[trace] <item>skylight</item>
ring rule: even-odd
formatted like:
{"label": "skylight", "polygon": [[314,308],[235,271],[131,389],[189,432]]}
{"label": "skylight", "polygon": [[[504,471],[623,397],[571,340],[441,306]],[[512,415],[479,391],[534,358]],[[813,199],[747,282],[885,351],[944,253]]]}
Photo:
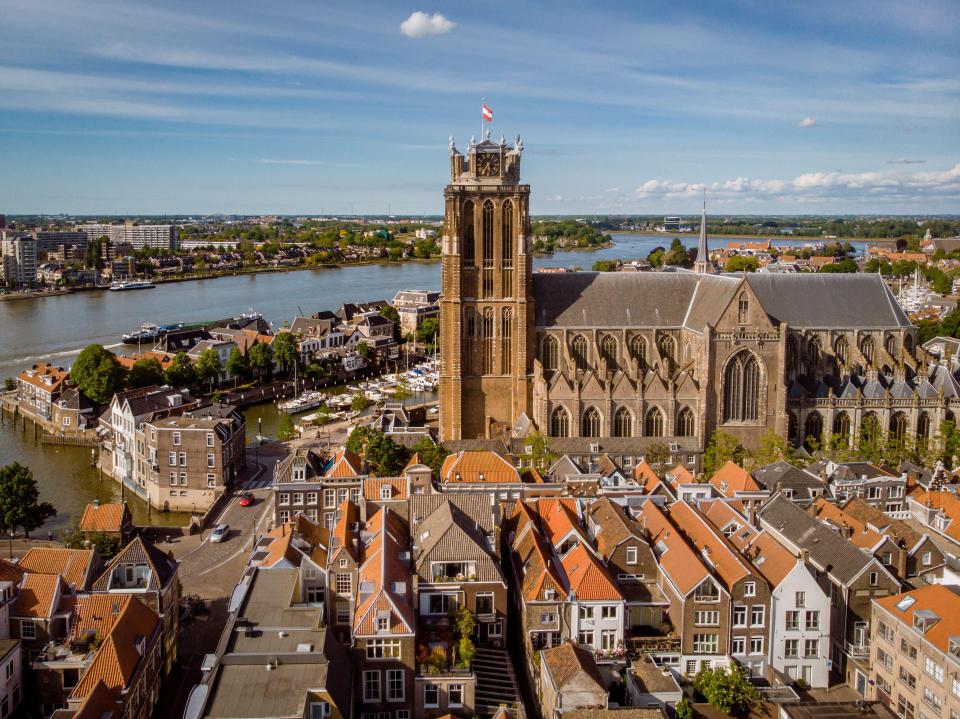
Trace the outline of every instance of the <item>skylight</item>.
{"label": "skylight", "polygon": [[910,608],[916,601],[914,597],[910,595],[907,595],[896,604],[896,607],[899,611],[904,612]]}

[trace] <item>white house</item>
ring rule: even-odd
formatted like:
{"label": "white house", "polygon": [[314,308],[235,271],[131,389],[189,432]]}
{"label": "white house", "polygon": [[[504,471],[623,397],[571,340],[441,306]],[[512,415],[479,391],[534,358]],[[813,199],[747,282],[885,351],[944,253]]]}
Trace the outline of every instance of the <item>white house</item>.
{"label": "white house", "polygon": [[579,544],[563,556],[562,565],[569,582],[568,604],[570,635],[579,645],[591,648],[602,656],[615,656],[623,654],[625,599],[610,576],[591,550],[585,544]]}

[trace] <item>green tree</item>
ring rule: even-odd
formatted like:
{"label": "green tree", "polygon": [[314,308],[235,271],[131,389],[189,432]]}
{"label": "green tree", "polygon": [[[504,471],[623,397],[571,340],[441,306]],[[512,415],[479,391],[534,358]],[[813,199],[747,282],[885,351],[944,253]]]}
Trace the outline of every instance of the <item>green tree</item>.
{"label": "green tree", "polygon": [[62,541],[66,547],[77,549],[94,548],[103,559],[108,560],[117,554],[121,548],[119,540],[116,536],[105,532],[81,532],[75,528],[65,534]]}
{"label": "green tree", "polygon": [[434,346],[440,329],[439,320],[433,317],[430,317],[423,320],[416,331],[416,339],[417,341],[430,347]]}
{"label": "green tree", "polygon": [[363,426],[355,426],[349,435],[344,445],[345,449],[349,451],[362,456],[365,450],[368,441],[373,430],[371,428]]}
{"label": "green tree", "polygon": [[378,430],[372,430],[365,446],[363,456],[372,474],[381,477],[396,476],[401,473],[408,460],[408,454],[406,449]]}
{"label": "green tree", "polygon": [[356,345],[356,350],[365,360],[369,361],[373,351],[373,348],[366,342],[361,341]]}
{"label": "green tree", "polygon": [[380,309],[380,315],[393,322],[393,333],[394,339],[399,339],[400,325],[400,317],[397,308],[391,305],[386,305]]}
{"label": "green tree", "polygon": [[397,383],[396,388],[393,395],[393,399],[397,401],[402,402],[410,398],[412,394],[409,388],[407,381],[401,378]]}
{"label": "green tree", "polygon": [[361,412],[372,404],[372,401],[362,392],[358,391],[353,396],[351,400],[351,410],[355,412]]}
{"label": "green tree", "polygon": [[114,394],[123,388],[126,373],[114,354],[99,344],[91,344],[82,351],[74,362],[70,372],[71,380],[88,398],[100,404],[105,404],[111,401]]}
{"label": "green tree", "polygon": [[736,666],[732,666],[728,669],[702,669],[694,678],[694,689],[705,698],[709,704],[719,711],[727,715],[744,714],[760,700],[759,692],[749,681],[742,669]]}
{"label": "green tree", "polygon": [[450,453],[441,445],[435,444],[432,439],[424,437],[411,447],[411,452],[417,454],[420,462],[430,468],[432,476],[435,480],[439,480],[443,462]]}
{"label": "green tree", "polygon": [[189,387],[196,383],[197,377],[196,371],[190,359],[185,352],[179,351],[175,355],[171,363],[164,372],[164,379],[166,383],[172,386],[180,388]]}
{"label": "green tree", "polygon": [[727,260],[725,267],[725,271],[730,272],[755,272],[759,267],[759,262],[756,257],[743,255],[734,255]]}
{"label": "green tree", "polygon": [[715,430],[704,452],[703,459],[704,471],[707,476],[711,476],[730,459],[741,466],[747,453],[738,439],[734,436],[721,430]]}
{"label": "green tree", "polygon": [[53,505],[48,502],[39,502],[39,489],[30,469],[16,462],[0,468],[0,524],[7,532],[14,532],[18,527],[23,529],[26,535],[43,524],[47,519],[57,515]]}
{"label": "green tree", "polygon": [[249,371],[249,366],[247,358],[238,347],[234,347],[231,352],[226,364],[226,370],[234,379],[234,385],[236,388],[239,378],[245,378]]}
{"label": "green tree", "polygon": [[476,654],[476,648],[471,638],[467,637],[463,637],[459,640],[458,647],[458,652],[460,661],[465,667],[469,669]]}
{"label": "green tree", "polygon": [[135,361],[129,371],[127,379],[128,386],[132,388],[138,388],[161,384],[163,381],[163,370],[159,361],[154,357],[147,357]]}
{"label": "green tree", "polygon": [[687,697],[683,697],[675,706],[675,713],[676,719],[693,719],[693,709],[692,704]]}
{"label": "green tree", "polygon": [[647,446],[644,452],[644,459],[654,470],[663,469],[670,458],[670,454],[669,447],[661,442],[654,442]]}
{"label": "green tree", "polygon": [[206,348],[200,355],[196,364],[197,375],[203,380],[208,382],[210,390],[212,392],[214,384],[218,379],[223,369],[218,352],[212,348]]}
{"label": "green tree", "polygon": [[291,332],[280,332],[274,339],[270,346],[272,349],[274,359],[285,373],[292,371],[294,364],[299,360],[299,342],[297,336]]}
{"label": "green tree", "polygon": [[280,440],[287,441],[294,439],[297,435],[296,428],[292,417],[288,414],[284,413],[281,418],[278,427],[278,437]]}
{"label": "green tree", "polygon": [[782,460],[793,462],[796,458],[796,450],[788,441],[770,427],[761,437],[758,447],[754,453],[752,458],[754,466],[761,467]]}
{"label": "green tree", "polygon": [[524,444],[527,455],[531,462],[533,467],[540,471],[544,471],[550,467],[557,458],[557,455],[550,450],[548,438],[538,431],[534,431],[524,439]]}
{"label": "green tree", "polygon": [[272,370],[273,366],[273,353],[270,345],[260,342],[256,342],[250,348],[248,352],[248,358],[250,366],[256,371],[261,382]]}
{"label": "green tree", "polygon": [[4,391],[9,392],[16,390],[16,381],[11,377],[7,377],[4,381]]}
{"label": "green tree", "polygon": [[592,268],[593,271],[598,272],[613,272],[619,270],[619,263],[615,260],[602,259],[594,262]]}

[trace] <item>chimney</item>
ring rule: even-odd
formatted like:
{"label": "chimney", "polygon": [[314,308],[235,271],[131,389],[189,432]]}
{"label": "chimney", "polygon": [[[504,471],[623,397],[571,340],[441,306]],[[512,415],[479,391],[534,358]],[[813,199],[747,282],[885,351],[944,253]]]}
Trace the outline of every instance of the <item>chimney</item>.
{"label": "chimney", "polygon": [[799,558],[802,563],[807,564],[809,561],[809,550],[803,547],[800,551],[800,556]]}
{"label": "chimney", "polygon": [[99,498],[94,498],[92,505],[96,508],[98,508],[100,506],[100,502]]}

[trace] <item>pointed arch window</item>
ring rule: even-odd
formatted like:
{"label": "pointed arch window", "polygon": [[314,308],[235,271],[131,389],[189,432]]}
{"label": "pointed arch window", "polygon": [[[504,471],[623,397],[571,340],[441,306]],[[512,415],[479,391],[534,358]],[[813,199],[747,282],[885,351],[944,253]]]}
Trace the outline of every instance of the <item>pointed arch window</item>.
{"label": "pointed arch window", "polygon": [[584,413],[582,419],[581,436],[588,437],[597,437],[601,436],[602,419],[598,410],[593,407],[589,407]]}
{"label": "pointed arch window", "polygon": [[692,409],[688,406],[684,406],[677,415],[676,426],[676,436],[685,437],[691,437],[695,436],[695,418]]}
{"label": "pointed arch window", "polygon": [[658,348],[661,356],[665,361],[668,368],[672,369],[676,359],[676,342],[672,336],[665,334],[660,336],[658,343]]}
{"label": "pointed arch window", "polygon": [[630,345],[631,356],[636,360],[639,368],[642,369],[646,369],[647,365],[647,343],[644,337],[639,335],[632,338]]}
{"label": "pointed arch window", "polygon": [[503,204],[501,210],[502,214],[501,227],[501,250],[502,276],[501,281],[503,297],[513,297],[513,266],[514,244],[514,206],[512,201],[508,199]]}
{"label": "pointed arch window", "polygon": [[913,349],[913,338],[909,335],[904,335],[903,340],[903,345],[906,352],[912,353]]}
{"label": "pointed arch window", "polygon": [[607,364],[607,369],[613,371],[618,368],[618,342],[615,336],[611,334],[607,334],[602,337],[600,346],[601,354]]}
{"label": "pointed arch window", "polygon": [[804,439],[804,444],[809,448],[811,444],[811,440],[816,441],[818,444],[822,442],[823,430],[823,419],[819,412],[814,411],[807,416],[805,424]]}
{"label": "pointed arch window", "polygon": [[504,308],[501,313],[501,327],[500,331],[501,347],[501,374],[510,374],[512,371],[512,361],[513,341],[512,343],[513,312],[511,308]]}
{"label": "pointed arch window", "polygon": [[840,337],[836,340],[834,348],[837,361],[842,365],[846,365],[849,357],[849,352],[848,343],[845,337]]}
{"label": "pointed arch window", "polygon": [[896,357],[897,351],[897,342],[895,336],[892,335],[888,335],[885,340],[885,349],[888,354],[893,357]]}
{"label": "pointed arch window", "polygon": [[807,345],[807,360],[812,365],[811,369],[814,371],[821,361],[821,345],[818,337],[814,336],[809,341]]}
{"label": "pointed arch window", "polygon": [[473,374],[476,366],[476,361],[475,357],[477,330],[476,313],[474,307],[467,307],[464,311],[464,346],[463,369],[465,374]]}
{"label": "pointed arch window", "polygon": [[845,441],[849,439],[851,426],[850,417],[847,413],[841,411],[835,416],[833,426],[833,434],[841,438]]}
{"label": "pointed arch window", "polygon": [[633,416],[629,409],[625,407],[619,407],[614,416],[613,436],[618,437],[629,437],[633,436]]}
{"label": "pointed arch window", "polygon": [[916,433],[917,437],[917,442],[920,447],[925,448],[927,445],[930,434],[930,418],[928,412],[921,412],[918,416]]}
{"label": "pointed arch window", "polygon": [[869,364],[873,364],[875,353],[875,349],[873,340],[871,336],[867,335],[860,340],[860,351],[861,353]]}
{"label": "pointed arch window", "polygon": [[906,415],[902,412],[896,412],[891,416],[889,430],[891,438],[901,441],[905,439],[907,432],[907,428],[908,424]]}
{"label": "pointed arch window", "polygon": [[559,341],[552,335],[548,335],[543,339],[542,352],[542,362],[545,369],[550,370],[555,370],[559,368]]}
{"label": "pointed arch window", "polygon": [[799,428],[797,416],[794,412],[788,411],[787,415],[788,417],[788,440],[795,444],[798,442],[798,432]]}
{"label": "pointed arch window", "polygon": [[482,210],[482,261],[483,265],[482,288],[482,297],[488,298],[493,296],[494,239],[494,206],[492,201],[488,199],[483,203]]}
{"label": "pointed arch window", "polygon": [[664,436],[664,416],[662,410],[658,407],[651,407],[646,414],[644,422],[644,435],[650,437],[660,437]]}
{"label": "pointed arch window", "polygon": [[881,426],[877,415],[873,412],[867,412],[862,416],[860,427],[860,438],[862,442],[871,443],[879,439]]}
{"label": "pointed arch window", "polygon": [[729,360],[724,371],[723,403],[723,422],[754,422],[760,417],[759,400],[760,374],[759,365],[754,354],[744,349]]}
{"label": "pointed arch window", "polygon": [[571,344],[571,353],[577,370],[586,370],[588,366],[588,344],[586,338],[582,335],[576,335]]}
{"label": "pointed arch window", "polygon": [[491,306],[483,309],[481,330],[482,334],[483,356],[483,360],[481,374],[491,374],[494,370],[493,357],[494,359],[494,339],[495,321],[494,310]]}
{"label": "pointed arch window", "polygon": [[469,267],[473,267],[475,263],[474,203],[468,200],[463,205],[461,217],[462,229],[461,233],[462,241],[462,252],[465,266]]}
{"label": "pointed arch window", "polygon": [[749,300],[746,293],[741,293],[738,302],[738,323],[742,325],[749,323]]}
{"label": "pointed arch window", "polygon": [[561,406],[557,406],[552,411],[550,419],[550,436],[555,437],[565,437],[569,436],[570,428],[570,418],[569,414],[565,408]]}

